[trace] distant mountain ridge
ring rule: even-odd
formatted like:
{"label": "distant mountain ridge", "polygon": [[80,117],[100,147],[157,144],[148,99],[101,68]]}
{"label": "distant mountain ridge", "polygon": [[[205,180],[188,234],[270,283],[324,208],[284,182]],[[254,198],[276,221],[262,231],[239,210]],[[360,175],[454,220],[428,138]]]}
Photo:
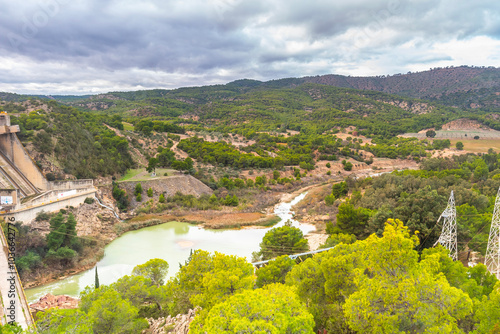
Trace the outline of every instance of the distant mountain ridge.
{"label": "distant mountain ridge", "polygon": [[315,83],[340,87],[364,90],[371,90],[423,99],[435,100],[445,104],[468,108],[487,107],[500,107],[500,69],[492,67],[477,67],[461,66],[457,67],[438,68],[427,71],[388,76],[356,77],[337,75],[333,74],[313,77],[305,77],[301,79],[305,82]]}
{"label": "distant mountain ridge", "polygon": [[113,100],[117,98],[132,101],[146,99],[172,97],[177,98],[181,96],[189,98],[184,101],[194,103],[202,101],[206,102],[214,98],[244,93],[255,90],[283,88],[292,88],[307,83],[312,83],[361,90],[368,90],[433,101],[446,105],[469,109],[481,108],[489,111],[500,112],[500,68],[486,67],[458,66],[454,67],[437,68],[420,72],[382,76],[360,77],[331,74],[298,78],[287,78],[272,80],[266,82],[248,79],[241,79],[222,85],[191,87],[185,87],[174,89],[157,89],[123,92],[110,92],[105,94],[78,96],[60,96],[23,95],[8,93],[0,93],[0,99],[7,101],[23,101],[30,97],[55,99],[61,102],[76,105],[78,101],[87,100]]}

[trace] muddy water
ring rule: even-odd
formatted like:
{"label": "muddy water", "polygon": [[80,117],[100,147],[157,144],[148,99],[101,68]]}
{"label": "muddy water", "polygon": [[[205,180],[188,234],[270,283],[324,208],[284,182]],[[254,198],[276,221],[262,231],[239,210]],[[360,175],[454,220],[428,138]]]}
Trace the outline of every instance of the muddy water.
{"label": "muddy water", "polygon": [[[198,226],[179,222],[171,222],[145,228],[135,231],[127,232],[106,246],[103,259],[97,263],[100,284],[111,284],[124,275],[130,275],[133,268],[153,258],[163,258],[170,264],[169,277],[175,275],[179,268],[179,263],[184,263],[192,250],[201,249],[212,252],[217,251],[227,254],[245,257],[250,261],[252,252],[259,250],[259,245],[264,235],[270,228],[251,228],[235,230],[215,230],[205,229]],[[85,272],[71,276],[49,284],[26,290],[26,294],[30,304],[49,292],[55,295],[64,294],[77,297],[86,286],[94,284],[95,271],[92,269]],[[305,235],[314,230],[314,226],[300,223],[292,219],[293,213],[290,208],[305,197],[305,192],[296,197],[290,203],[281,203],[275,207],[274,213],[282,219],[276,226],[282,226],[287,220],[291,220],[293,225],[300,228]]]}

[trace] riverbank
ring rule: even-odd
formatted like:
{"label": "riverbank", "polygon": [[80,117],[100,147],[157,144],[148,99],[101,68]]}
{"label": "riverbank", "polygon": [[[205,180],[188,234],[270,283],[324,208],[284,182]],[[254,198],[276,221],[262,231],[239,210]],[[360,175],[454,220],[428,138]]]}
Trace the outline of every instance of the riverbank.
{"label": "riverbank", "polygon": [[265,214],[258,212],[245,213],[235,212],[228,212],[212,210],[206,210],[201,213],[197,212],[189,212],[173,214],[150,214],[140,215],[129,220],[130,224],[139,224],[143,222],[158,220],[159,222],[164,223],[174,221],[184,222],[197,225],[201,225],[206,228],[215,229],[222,229],[237,228],[255,226],[270,226],[276,224],[280,218],[272,214]]}

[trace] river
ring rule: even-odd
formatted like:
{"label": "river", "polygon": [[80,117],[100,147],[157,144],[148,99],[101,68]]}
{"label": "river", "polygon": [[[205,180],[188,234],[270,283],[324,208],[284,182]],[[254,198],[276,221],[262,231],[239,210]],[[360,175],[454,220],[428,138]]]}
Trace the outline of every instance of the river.
{"label": "river", "polygon": [[[206,229],[196,225],[178,222],[170,222],[163,224],[149,227],[134,231],[127,232],[106,246],[104,256],[96,265],[98,271],[100,284],[108,285],[114,282],[124,275],[130,275],[134,267],[153,258],[161,258],[169,262],[169,270],[168,277],[174,276],[179,269],[179,263],[184,263],[189,256],[191,250],[200,249],[212,252],[217,251],[225,254],[245,257],[251,262],[251,253],[260,249],[259,245],[266,232],[271,228],[251,228],[219,230]],[[45,285],[25,290],[28,300],[31,304],[48,293],[55,295],[69,295],[75,297],[87,286],[94,284],[95,268]],[[304,235],[316,229],[313,225],[301,224],[292,218],[293,214],[290,208],[304,198],[307,193],[302,193],[289,202],[276,205],[273,212],[280,217],[281,221],[273,227],[283,226],[287,220],[292,220],[292,225],[301,229]]]}

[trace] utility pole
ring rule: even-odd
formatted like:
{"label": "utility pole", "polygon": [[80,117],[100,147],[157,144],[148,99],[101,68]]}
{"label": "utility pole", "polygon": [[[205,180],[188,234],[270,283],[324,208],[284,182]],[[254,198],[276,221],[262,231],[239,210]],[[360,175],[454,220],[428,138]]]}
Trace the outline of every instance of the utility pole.
{"label": "utility pole", "polygon": [[494,275],[500,280],[500,188],[499,188],[496,199],[493,213],[491,226],[490,231],[488,244],[485,259],[485,264],[490,273]]}
{"label": "utility pole", "polygon": [[443,246],[449,250],[449,255],[455,262],[457,259],[457,231],[456,212],[454,196],[453,191],[452,191],[446,208],[440,216],[437,222],[439,222],[443,217],[443,223],[442,232],[439,238],[434,245],[435,246],[439,243]]}

